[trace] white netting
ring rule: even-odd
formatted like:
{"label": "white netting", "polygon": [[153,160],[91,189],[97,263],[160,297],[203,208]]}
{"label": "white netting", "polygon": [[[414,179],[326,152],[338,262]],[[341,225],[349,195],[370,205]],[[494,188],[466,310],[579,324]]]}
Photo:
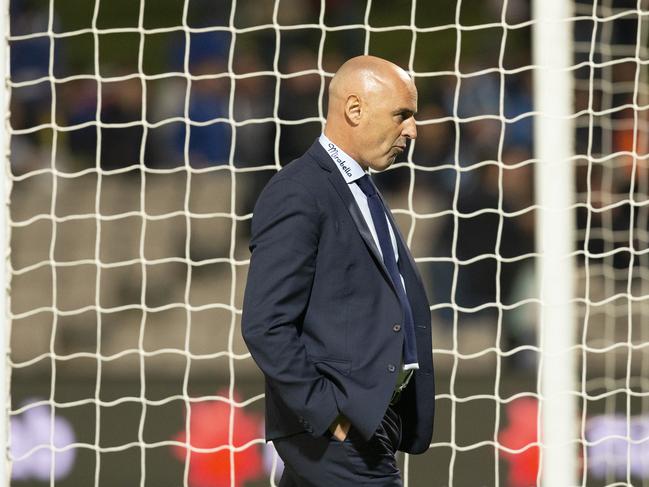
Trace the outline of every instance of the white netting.
{"label": "white netting", "polygon": [[[248,237],[253,201],[267,179],[311,144],[324,124],[327,83],[344,58],[363,53],[378,54],[402,65],[414,76],[419,92],[418,137],[405,159],[376,177],[418,262],[431,300],[434,357],[438,391],[435,436],[427,454],[399,457],[406,486],[533,485],[538,483],[540,396],[536,320],[543,303],[536,288],[534,168],[532,121],[543,115],[532,108],[531,30],[536,24],[527,1],[399,0],[392,1],[202,0],[129,1],[13,0],[10,6],[10,179],[11,370],[10,441],[14,482],[53,485],[270,485],[281,466],[263,439],[263,382],[240,336],[241,299],[248,263]],[[581,485],[649,485],[649,332],[647,328],[649,215],[647,45],[648,1],[582,0],[573,3],[574,52],[575,106],[575,230],[577,334],[572,338],[580,369],[574,371],[579,414],[575,421],[575,456],[579,458]]]}

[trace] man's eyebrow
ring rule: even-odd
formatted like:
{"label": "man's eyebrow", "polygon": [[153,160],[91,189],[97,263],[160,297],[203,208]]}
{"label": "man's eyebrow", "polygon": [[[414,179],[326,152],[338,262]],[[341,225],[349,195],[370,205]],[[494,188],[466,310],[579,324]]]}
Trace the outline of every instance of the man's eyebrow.
{"label": "man's eyebrow", "polygon": [[406,113],[411,115],[413,116],[417,114],[417,111],[413,111],[412,109],[403,107],[404,108],[399,108],[397,109],[393,112],[395,115],[398,114]]}

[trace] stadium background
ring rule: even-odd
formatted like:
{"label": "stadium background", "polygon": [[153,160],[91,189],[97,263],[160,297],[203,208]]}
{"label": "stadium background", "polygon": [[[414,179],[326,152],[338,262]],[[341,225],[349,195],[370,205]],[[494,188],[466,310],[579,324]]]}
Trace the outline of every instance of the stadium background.
{"label": "stadium background", "polygon": [[[327,79],[346,58],[368,51],[417,72],[441,74],[415,77],[419,92],[419,137],[406,158],[418,165],[400,164],[376,178],[405,234],[409,234],[431,300],[437,386],[443,397],[438,400],[434,446],[427,454],[408,458],[407,475],[410,486],[528,485],[515,474],[536,476],[535,448],[514,457],[494,448],[497,442],[515,448],[536,440],[536,402],[493,400],[537,390],[534,265],[533,116],[521,116],[532,111],[532,79],[531,60],[530,4],[525,0],[454,1],[417,2],[415,26],[441,29],[418,34],[413,45],[411,1],[370,2],[289,0],[276,1],[236,1],[218,0],[187,0],[186,25],[199,31],[183,29],[183,0],[131,1],[11,0],[10,9],[11,94],[11,394],[12,422],[27,427],[33,401],[56,401],[55,415],[81,447],[57,453],[56,485],[182,485],[187,457],[168,441],[182,440],[188,398],[230,397],[249,402],[235,414],[235,447],[262,436],[263,382],[239,335],[239,314],[247,267],[250,214],[258,192],[275,171],[305,150],[322,129]],[[625,283],[630,253],[615,249],[628,239],[629,204],[614,209],[614,239],[594,233],[587,245],[611,252],[601,260],[602,282]],[[228,403],[211,400],[192,416],[192,436],[203,449],[228,444]],[[257,443],[237,454],[237,485],[261,486],[270,483],[261,463],[270,450]],[[189,472],[189,485],[231,485],[228,450],[191,457],[212,466],[203,475]],[[577,118],[577,154],[604,153],[605,129],[619,151],[628,145],[628,129],[595,127],[594,147],[586,148],[586,126]],[[51,485],[47,450],[42,471],[32,455],[15,462],[14,486]],[[638,18],[628,15],[611,22],[609,43],[635,48]],[[465,214],[480,213],[458,221],[455,257],[463,261],[494,252],[510,260],[497,265],[495,258],[480,259],[455,268],[453,260],[454,209]],[[618,160],[612,195],[629,192],[628,162]],[[456,63],[463,74],[493,68],[512,70],[501,78],[497,70],[462,80],[456,114],[453,107],[457,90]],[[477,26],[502,22],[511,24],[501,55],[502,27],[462,30],[460,44],[454,24]],[[615,413],[619,406],[606,399],[589,403],[588,414]],[[575,22],[575,43],[590,41],[593,21]],[[24,453],[39,442],[26,433],[14,435],[12,447]],[[634,65],[622,63],[613,67],[616,83],[632,80]],[[578,195],[584,193],[587,161],[577,161]],[[516,121],[500,124],[500,93],[503,80],[504,116]],[[589,366],[596,371],[608,363],[603,352]],[[636,2],[609,1],[610,8],[635,8]],[[501,179],[498,167],[482,161],[499,161],[511,167]],[[596,473],[587,473],[588,486],[606,484]],[[320,23],[321,5],[327,29],[292,27]],[[576,111],[588,90],[577,83]],[[617,110],[609,120],[630,120],[634,115]],[[29,36],[50,26],[59,36]],[[503,219],[497,211],[479,213],[486,208],[520,213]],[[638,216],[632,225],[646,231],[647,220]],[[587,80],[589,70],[577,69],[576,79]],[[591,2],[576,2],[576,9],[592,10]],[[585,229],[586,216],[578,213],[578,228]],[[625,319],[607,307],[601,314]],[[465,171],[456,179],[455,159]],[[612,97],[622,106],[625,93]],[[648,411],[638,401],[633,411]],[[458,284],[452,293],[453,272]]]}

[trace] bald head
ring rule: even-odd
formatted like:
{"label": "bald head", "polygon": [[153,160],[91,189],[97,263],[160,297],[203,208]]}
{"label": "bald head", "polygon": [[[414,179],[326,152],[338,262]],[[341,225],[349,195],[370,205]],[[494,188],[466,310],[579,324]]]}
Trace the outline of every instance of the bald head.
{"label": "bald head", "polygon": [[408,74],[400,67],[386,60],[373,56],[359,56],[350,59],[341,66],[334,76],[329,87],[329,107],[345,100],[349,94],[356,93],[368,96],[379,94],[384,89],[395,83],[403,83],[408,84],[412,82]]}
{"label": "bald head", "polygon": [[417,93],[414,83],[406,71],[389,61],[373,56],[358,56],[347,61],[338,70],[330,83],[327,122],[325,134],[365,168],[370,167],[377,170],[382,170],[388,167],[405,148],[407,140],[416,138],[416,129],[414,118],[417,108]]}

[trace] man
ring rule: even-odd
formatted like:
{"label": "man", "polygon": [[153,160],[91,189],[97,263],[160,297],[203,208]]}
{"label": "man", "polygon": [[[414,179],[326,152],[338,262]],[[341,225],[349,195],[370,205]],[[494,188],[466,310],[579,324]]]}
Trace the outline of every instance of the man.
{"label": "man", "polygon": [[250,267],[243,307],[242,332],[252,356],[266,377],[266,439],[272,442],[286,465],[280,486],[401,486],[395,455],[397,450],[418,454],[428,449],[432,435],[434,407],[434,385],[429,304],[419,274],[397,226],[366,171],[370,168],[379,171],[388,168],[416,135],[417,90],[406,72],[386,60],[362,55],[344,62],[330,83],[326,129],[305,154],[279,171],[263,190],[253,212]]}

